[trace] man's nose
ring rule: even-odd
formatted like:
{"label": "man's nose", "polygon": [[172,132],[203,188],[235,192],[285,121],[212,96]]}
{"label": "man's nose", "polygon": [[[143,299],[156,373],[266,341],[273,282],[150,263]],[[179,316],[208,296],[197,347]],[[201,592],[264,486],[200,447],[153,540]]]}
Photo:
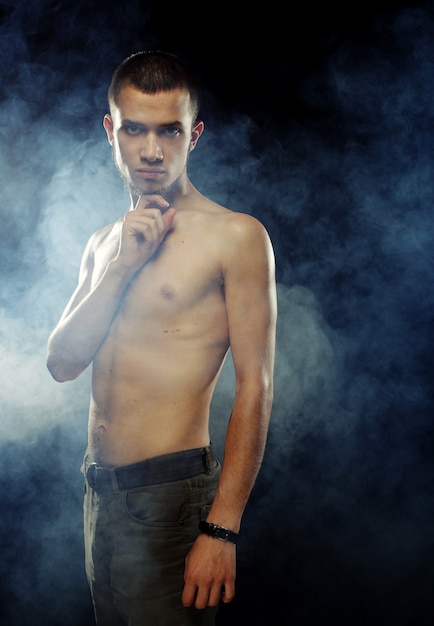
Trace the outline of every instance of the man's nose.
{"label": "man's nose", "polygon": [[140,151],[140,157],[142,161],[154,162],[155,161],[162,161],[163,157],[162,149],[156,137],[151,135],[147,135],[143,140]]}

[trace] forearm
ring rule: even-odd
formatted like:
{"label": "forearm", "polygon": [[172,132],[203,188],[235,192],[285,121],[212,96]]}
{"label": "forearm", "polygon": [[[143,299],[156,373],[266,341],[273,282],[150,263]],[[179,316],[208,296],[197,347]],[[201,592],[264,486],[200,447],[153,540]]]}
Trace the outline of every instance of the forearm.
{"label": "forearm", "polygon": [[226,436],[221,476],[217,492],[207,520],[237,532],[240,527],[242,515],[253,487],[263,459],[271,410],[273,391],[272,386],[257,382],[245,387],[236,394],[233,409]]}
{"label": "forearm", "polygon": [[107,333],[123,293],[131,277],[114,262],[110,262],[104,274],[98,283],[76,306],[72,303],[67,308],[49,338],[48,347],[47,367],[54,378],[59,382],[75,379],[92,361]]}

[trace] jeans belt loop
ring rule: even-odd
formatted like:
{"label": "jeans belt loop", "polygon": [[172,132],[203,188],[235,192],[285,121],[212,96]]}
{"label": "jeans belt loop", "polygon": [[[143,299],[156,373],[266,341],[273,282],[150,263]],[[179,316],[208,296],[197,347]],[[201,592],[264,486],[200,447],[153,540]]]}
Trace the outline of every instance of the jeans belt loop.
{"label": "jeans belt loop", "polygon": [[109,469],[112,486],[113,491],[116,492],[120,490],[119,487],[117,478],[116,471],[115,469]]}
{"label": "jeans belt loop", "polygon": [[211,445],[204,450],[204,456],[203,460],[204,464],[204,469],[206,474],[209,475],[211,471],[212,467],[211,460],[212,462],[213,456]]}

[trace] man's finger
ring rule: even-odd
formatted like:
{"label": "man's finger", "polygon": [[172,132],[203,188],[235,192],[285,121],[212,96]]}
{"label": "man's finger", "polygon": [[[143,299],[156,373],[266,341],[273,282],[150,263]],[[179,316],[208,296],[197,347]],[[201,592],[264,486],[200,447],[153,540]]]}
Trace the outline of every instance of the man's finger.
{"label": "man's finger", "polygon": [[196,609],[202,609],[206,608],[209,604],[210,595],[208,587],[203,586],[197,590],[195,605]]}
{"label": "man's finger", "polygon": [[221,598],[224,593],[221,589],[220,585],[215,585],[217,586],[212,587],[209,594],[208,605],[209,606],[217,606],[219,603]]}
{"label": "man's finger", "polygon": [[162,210],[166,210],[169,206],[169,202],[160,194],[141,194],[138,199],[135,205],[134,210],[141,209],[153,208],[157,208]]}
{"label": "man's finger", "polygon": [[197,588],[195,584],[187,583],[185,583],[182,595],[182,603],[185,607],[190,606],[194,603],[196,595]]}
{"label": "man's finger", "polygon": [[234,599],[235,593],[235,586],[233,585],[228,585],[224,587],[223,586],[221,593],[221,599],[224,603],[228,603],[232,601]]}
{"label": "man's finger", "polygon": [[174,217],[176,213],[176,209],[173,208],[169,208],[163,215],[163,219],[164,219],[168,227],[170,227],[173,221]]}

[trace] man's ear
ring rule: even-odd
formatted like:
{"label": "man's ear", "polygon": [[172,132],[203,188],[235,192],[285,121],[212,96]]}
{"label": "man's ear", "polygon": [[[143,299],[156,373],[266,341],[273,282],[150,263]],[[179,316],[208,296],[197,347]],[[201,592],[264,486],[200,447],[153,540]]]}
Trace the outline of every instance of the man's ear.
{"label": "man's ear", "polygon": [[113,142],[113,121],[111,115],[107,114],[106,114],[103,119],[103,125],[106,132],[109,143],[110,143],[111,146]]}
{"label": "man's ear", "polygon": [[197,121],[193,127],[191,134],[190,147],[190,151],[192,151],[195,147],[200,137],[204,130],[204,122],[200,120],[198,121]]}

